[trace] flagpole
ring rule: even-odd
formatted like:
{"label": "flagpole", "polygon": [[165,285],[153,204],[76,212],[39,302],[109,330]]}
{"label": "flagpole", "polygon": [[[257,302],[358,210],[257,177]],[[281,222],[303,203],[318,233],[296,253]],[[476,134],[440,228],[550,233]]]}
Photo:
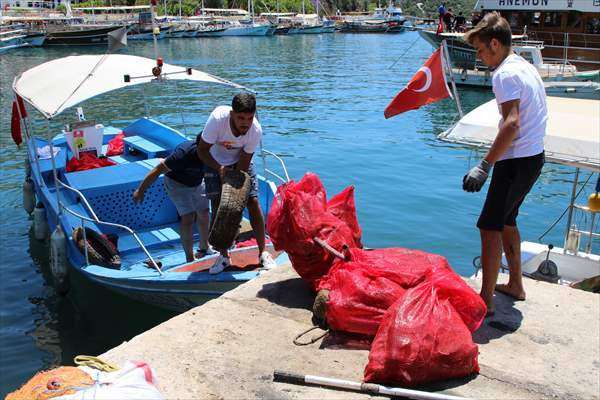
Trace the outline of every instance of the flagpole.
{"label": "flagpole", "polygon": [[450,77],[453,92],[456,105],[460,118],[462,118],[464,114],[463,113],[460,102],[459,94],[457,90],[449,58],[449,54],[446,39],[442,40],[442,56],[443,64],[445,69],[448,73]]}

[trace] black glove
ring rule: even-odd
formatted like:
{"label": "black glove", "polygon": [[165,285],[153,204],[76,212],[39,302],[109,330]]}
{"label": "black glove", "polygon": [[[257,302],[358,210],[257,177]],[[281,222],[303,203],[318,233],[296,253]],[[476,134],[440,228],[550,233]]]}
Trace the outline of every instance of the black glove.
{"label": "black glove", "polygon": [[463,190],[470,192],[479,192],[484,184],[488,176],[491,166],[484,158],[478,165],[474,167],[464,176],[463,181]]}

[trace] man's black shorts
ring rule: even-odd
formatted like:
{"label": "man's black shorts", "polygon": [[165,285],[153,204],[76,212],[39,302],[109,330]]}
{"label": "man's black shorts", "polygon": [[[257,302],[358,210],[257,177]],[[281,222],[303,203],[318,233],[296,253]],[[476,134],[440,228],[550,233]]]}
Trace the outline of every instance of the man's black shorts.
{"label": "man's black shorts", "polygon": [[519,208],[526,196],[533,186],[540,174],[544,163],[544,152],[528,157],[508,159],[495,163],[491,181],[483,208],[477,224],[477,228],[488,230],[503,231],[504,225],[515,226]]}

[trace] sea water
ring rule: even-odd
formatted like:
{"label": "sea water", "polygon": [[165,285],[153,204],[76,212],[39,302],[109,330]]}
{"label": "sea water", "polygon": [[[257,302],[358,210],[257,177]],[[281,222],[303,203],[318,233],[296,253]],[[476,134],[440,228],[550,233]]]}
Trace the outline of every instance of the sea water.
{"label": "sea water", "polygon": [[[259,116],[264,132],[263,147],[282,156],[293,179],[299,180],[307,170],[319,174],[330,196],[354,184],[359,221],[363,230],[363,243],[371,247],[401,246],[445,255],[458,273],[467,276],[473,274],[472,259],[479,254],[479,235],[475,225],[487,188],[476,194],[461,191],[462,176],[483,156],[464,147],[442,143],[435,137],[459,117],[450,98],[386,120],[382,111],[433,51],[414,31],[396,35],[374,34],[336,34],[263,37],[240,37],[162,40],[157,49],[166,62],[188,66],[231,80],[257,92]],[[0,397],[12,391],[40,369],[72,364],[73,355],[101,353],[175,315],[169,312],[146,306],[98,287],[78,276],[68,297],[58,296],[50,285],[48,243],[34,239],[30,219],[22,208],[25,150],[16,148],[10,137],[11,84],[16,75],[40,63],[69,55],[106,52],[102,47],[58,47],[33,49],[19,49],[0,55],[0,104],[1,120],[0,143],[0,269]],[[219,104],[229,104],[234,89],[178,82],[167,88],[149,85],[106,94],[83,104],[85,116],[101,124],[122,127],[148,112],[150,116],[192,135],[199,133],[211,110]],[[548,163],[521,209],[518,222],[523,239],[535,241],[565,211],[571,191],[572,169]],[[494,97],[489,90],[460,90],[460,98],[465,112]],[[132,43],[123,53],[154,58],[152,42]],[[541,241],[563,246],[564,219]],[[55,133],[66,123],[76,120],[75,110],[68,110],[49,125]],[[38,116],[34,123],[37,134],[46,135],[46,123]],[[583,203],[595,182],[595,175],[579,197]],[[54,71],[45,78],[49,80],[69,71]]]}

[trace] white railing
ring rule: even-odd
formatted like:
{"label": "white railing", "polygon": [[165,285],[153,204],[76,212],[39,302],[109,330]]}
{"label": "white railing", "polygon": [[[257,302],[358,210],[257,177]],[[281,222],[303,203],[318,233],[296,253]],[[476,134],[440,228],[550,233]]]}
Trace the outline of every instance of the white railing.
{"label": "white railing", "polygon": [[[274,153],[268,150],[262,149],[261,155],[263,159],[263,164],[265,175],[270,175],[278,179],[283,183],[286,183],[290,181],[290,179],[285,163],[282,158],[278,156]],[[282,177],[273,171],[266,167],[266,156],[271,156],[279,161],[284,172],[285,178]]]}

